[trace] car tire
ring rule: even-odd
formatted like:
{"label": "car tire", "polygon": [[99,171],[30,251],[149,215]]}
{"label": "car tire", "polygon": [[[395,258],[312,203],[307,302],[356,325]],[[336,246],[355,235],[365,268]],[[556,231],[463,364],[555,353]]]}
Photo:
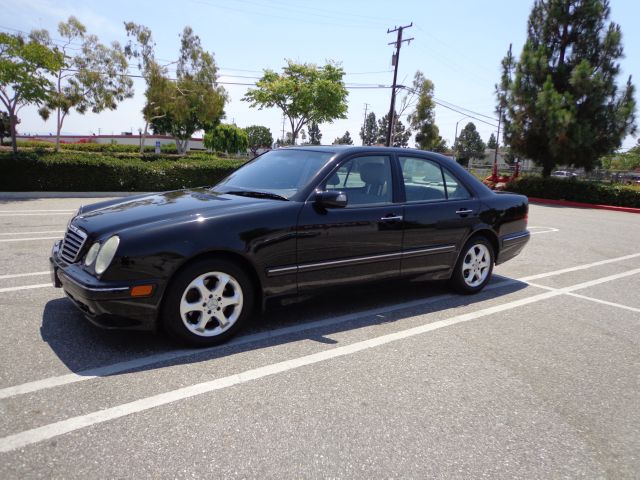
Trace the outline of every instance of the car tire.
{"label": "car tire", "polygon": [[491,279],[494,263],[494,250],[490,241],[484,236],[477,235],[467,241],[462,250],[454,269],[450,282],[452,287],[457,291],[464,294],[473,294],[482,290]]}
{"label": "car tire", "polygon": [[176,340],[198,346],[210,346],[224,342],[237,333],[253,311],[255,293],[251,280],[245,271],[235,263],[222,259],[207,259],[190,265],[178,272],[168,288],[163,305],[161,318],[165,331]]}

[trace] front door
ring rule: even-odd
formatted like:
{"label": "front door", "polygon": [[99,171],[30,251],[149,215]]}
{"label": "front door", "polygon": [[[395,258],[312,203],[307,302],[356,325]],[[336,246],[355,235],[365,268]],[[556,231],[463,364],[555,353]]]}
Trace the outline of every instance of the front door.
{"label": "front door", "polygon": [[348,205],[344,208],[320,208],[311,200],[306,203],[300,214],[297,230],[297,242],[298,286],[300,292],[313,288],[398,276],[400,272],[403,220],[403,207],[394,201],[392,164],[389,156],[376,155],[351,158],[341,165],[320,188],[343,191],[348,195]]}

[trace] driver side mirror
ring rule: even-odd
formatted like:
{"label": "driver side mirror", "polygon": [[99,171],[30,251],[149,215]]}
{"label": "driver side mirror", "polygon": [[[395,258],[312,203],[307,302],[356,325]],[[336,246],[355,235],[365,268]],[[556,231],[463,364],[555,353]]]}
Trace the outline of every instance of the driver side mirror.
{"label": "driver side mirror", "polygon": [[325,208],[343,208],[347,206],[348,200],[346,193],[340,191],[332,190],[327,191],[317,191],[315,200],[317,204]]}

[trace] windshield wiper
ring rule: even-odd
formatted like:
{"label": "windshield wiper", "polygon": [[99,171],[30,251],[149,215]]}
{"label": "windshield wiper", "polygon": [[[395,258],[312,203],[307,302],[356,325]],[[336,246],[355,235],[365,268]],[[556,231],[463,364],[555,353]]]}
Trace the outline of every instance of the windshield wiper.
{"label": "windshield wiper", "polygon": [[239,190],[235,191],[221,192],[227,194],[243,196],[259,198],[267,198],[271,199],[289,201],[286,197],[273,193],[269,192],[253,191],[243,190]]}

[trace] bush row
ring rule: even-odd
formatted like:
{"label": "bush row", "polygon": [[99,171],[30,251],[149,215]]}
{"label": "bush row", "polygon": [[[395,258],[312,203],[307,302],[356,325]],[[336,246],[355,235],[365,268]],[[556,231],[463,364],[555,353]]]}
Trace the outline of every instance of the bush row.
{"label": "bush row", "polygon": [[534,197],[561,200],[636,208],[640,208],[640,192],[633,189],[622,186],[583,181],[572,179],[545,178],[530,176],[524,176],[508,184],[506,190]]}
{"label": "bush row", "polygon": [[207,160],[199,159],[183,158],[176,160],[159,160],[152,162],[143,161],[139,158],[122,158],[106,155],[89,155],[73,152],[20,152],[16,155],[9,152],[0,152],[0,191],[161,191],[215,184],[243,163],[236,160],[218,159],[209,155]]}
{"label": "bush row", "polygon": [[[139,145],[133,145],[109,144],[93,143],[60,143],[61,150],[68,150],[88,152],[125,153],[135,153],[139,152]],[[18,140],[18,148],[51,149],[55,147],[55,141]],[[177,154],[177,149],[175,143],[161,145],[161,153]],[[155,152],[155,146],[145,145],[144,152]],[[2,145],[10,146],[10,142],[4,141]]]}

